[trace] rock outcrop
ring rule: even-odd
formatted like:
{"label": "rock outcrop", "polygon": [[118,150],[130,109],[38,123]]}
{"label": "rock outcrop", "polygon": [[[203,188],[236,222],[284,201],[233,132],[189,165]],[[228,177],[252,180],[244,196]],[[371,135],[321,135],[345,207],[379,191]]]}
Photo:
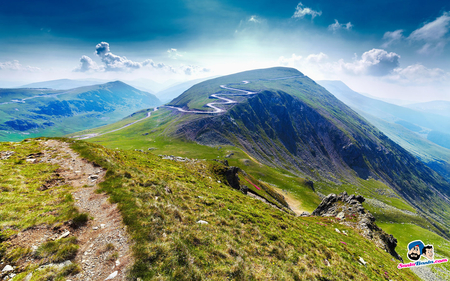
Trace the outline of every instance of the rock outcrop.
{"label": "rock outcrop", "polygon": [[366,199],[360,195],[348,195],[345,191],[338,195],[334,194],[330,194],[324,198],[318,207],[313,211],[312,215],[316,216],[335,217],[339,219],[341,223],[359,230],[362,236],[374,242],[378,247],[383,249],[397,259],[403,261],[399,254],[394,250],[397,245],[397,239],[385,232],[375,224],[375,218],[370,212],[366,211],[362,204]]}

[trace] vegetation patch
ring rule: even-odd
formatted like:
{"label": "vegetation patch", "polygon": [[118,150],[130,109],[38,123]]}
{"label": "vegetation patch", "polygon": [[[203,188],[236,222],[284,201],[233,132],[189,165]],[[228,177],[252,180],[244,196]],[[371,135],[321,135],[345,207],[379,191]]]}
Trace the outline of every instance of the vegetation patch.
{"label": "vegetation patch", "polygon": [[[168,280],[238,280],[299,279],[324,280],[328,279],[349,280],[384,280],[387,273],[392,280],[415,280],[416,276],[409,271],[399,271],[389,255],[362,237],[354,230],[341,225],[333,219],[317,217],[300,218],[278,210],[258,200],[253,199],[224,184],[221,177],[213,172],[214,164],[205,161],[179,162],[167,160],[147,152],[119,150],[110,150],[98,145],[77,141],[71,146],[84,157],[109,170],[99,192],[107,192],[120,209],[125,223],[135,243],[133,250],[136,262],[130,273],[131,277],[146,280],[161,278]],[[345,229],[349,236],[336,232],[334,228]],[[360,256],[368,263],[364,267],[358,260]]]}

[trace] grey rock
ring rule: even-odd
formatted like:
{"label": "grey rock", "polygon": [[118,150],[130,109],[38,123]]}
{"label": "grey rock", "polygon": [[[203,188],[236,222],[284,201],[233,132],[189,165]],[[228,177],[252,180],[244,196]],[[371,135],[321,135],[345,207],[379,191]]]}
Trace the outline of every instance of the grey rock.
{"label": "grey rock", "polygon": [[114,278],[118,275],[118,271],[115,271],[109,275],[105,280],[110,280]]}
{"label": "grey rock", "polygon": [[302,217],[306,217],[310,216],[310,213],[306,211],[304,211],[299,215]]}
{"label": "grey rock", "polygon": [[12,266],[8,265],[7,265],[3,268],[2,272],[7,272],[15,270],[14,269]]}

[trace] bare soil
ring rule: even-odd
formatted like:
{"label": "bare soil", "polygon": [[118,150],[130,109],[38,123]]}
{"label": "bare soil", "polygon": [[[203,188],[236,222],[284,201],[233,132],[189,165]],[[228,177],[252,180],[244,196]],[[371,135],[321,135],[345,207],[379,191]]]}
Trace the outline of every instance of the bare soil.
{"label": "bare soil", "polygon": [[72,194],[75,201],[75,205],[81,213],[88,213],[90,218],[86,225],[76,228],[69,222],[56,226],[41,225],[32,227],[20,233],[11,239],[11,244],[35,249],[44,242],[57,239],[64,233],[71,232],[67,237],[76,236],[80,248],[73,262],[78,263],[83,270],[78,274],[69,278],[73,280],[104,280],[111,274],[117,271],[117,275],[111,280],[125,280],[129,268],[133,263],[130,240],[126,231],[126,227],[122,221],[122,217],[116,205],[110,203],[106,194],[95,193],[99,183],[103,181],[105,173],[103,169],[83,159],[69,147],[68,143],[55,140],[41,141],[44,148],[43,153],[39,155],[32,155],[28,157],[32,163],[46,162],[56,164],[60,166],[55,175],[55,179],[50,179],[44,188],[51,188],[57,185],[66,184],[77,188]]}

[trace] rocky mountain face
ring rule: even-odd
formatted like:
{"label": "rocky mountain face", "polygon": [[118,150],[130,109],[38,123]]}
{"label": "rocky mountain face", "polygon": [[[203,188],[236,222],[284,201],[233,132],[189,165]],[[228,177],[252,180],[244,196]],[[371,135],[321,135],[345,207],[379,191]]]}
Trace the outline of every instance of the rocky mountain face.
{"label": "rocky mountain face", "polygon": [[[381,181],[392,187],[396,192],[415,208],[442,223],[450,223],[450,215],[442,210],[448,210],[450,199],[450,184],[404,149],[395,143],[324,89],[307,77],[300,81],[287,81],[282,84],[271,84],[272,89],[266,89],[234,106],[225,113],[220,115],[191,119],[180,126],[176,134],[205,145],[214,145],[231,144],[240,146],[259,161],[269,165],[286,169],[301,176],[315,180],[324,180],[339,183],[343,181],[356,182],[356,178],[366,179],[373,178]],[[183,95],[178,98],[183,101]]]}
{"label": "rocky mountain face", "polygon": [[366,211],[361,204],[365,201],[365,198],[361,196],[349,195],[345,192],[338,195],[330,194],[324,198],[320,205],[312,213],[313,216],[336,217],[340,222],[340,223],[354,228],[360,230],[360,234],[364,237],[372,241],[376,245],[390,254],[395,258],[403,262],[402,258],[395,250],[397,243],[397,239],[385,232],[375,224],[375,218],[370,212]]}

